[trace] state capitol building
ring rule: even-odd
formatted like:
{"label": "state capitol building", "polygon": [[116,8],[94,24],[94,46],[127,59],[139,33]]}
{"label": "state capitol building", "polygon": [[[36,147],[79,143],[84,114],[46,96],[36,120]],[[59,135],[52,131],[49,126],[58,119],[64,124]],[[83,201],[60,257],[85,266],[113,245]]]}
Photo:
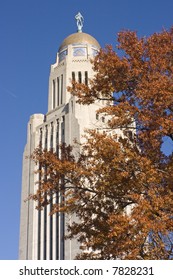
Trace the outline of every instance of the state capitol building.
{"label": "state capitol building", "polygon": [[48,104],[48,110],[46,114],[35,114],[30,117],[27,130],[27,142],[24,150],[23,161],[22,186],[21,205],[20,232],[19,259],[28,260],[53,260],[74,259],[79,249],[79,245],[76,240],[64,240],[66,229],[66,224],[69,220],[64,213],[57,213],[52,216],[49,215],[51,205],[46,206],[42,211],[36,210],[36,202],[31,200],[23,202],[28,196],[36,191],[38,178],[38,174],[34,173],[35,168],[34,163],[31,159],[25,158],[31,155],[40,144],[43,149],[52,150],[58,154],[58,148],[60,143],[72,144],[75,138],[81,143],[85,128],[94,128],[101,123],[97,116],[96,111],[104,105],[100,101],[88,106],[76,103],[76,98],[67,91],[67,87],[71,85],[72,80],[87,84],[89,79],[93,77],[94,74],[90,60],[95,56],[100,48],[98,41],[90,35],[82,32],[82,16],[79,12],[76,18],[77,20],[78,32],[70,35],[63,40],[58,50],[55,63],[51,65],[49,81]]}

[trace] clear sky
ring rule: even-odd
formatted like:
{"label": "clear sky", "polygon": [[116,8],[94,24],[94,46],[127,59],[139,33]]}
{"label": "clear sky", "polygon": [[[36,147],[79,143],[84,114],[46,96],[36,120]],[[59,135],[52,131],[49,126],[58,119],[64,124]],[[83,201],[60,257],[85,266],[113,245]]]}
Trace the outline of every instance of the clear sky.
{"label": "clear sky", "polygon": [[[27,123],[31,115],[35,113],[47,113],[48,82],[49,74],[51,64],[55,63],[56,53],[63,39],[72,33],[76,32],[76,23],[74,18],[79,10],[85,19],[83,31],[90,34],[96,38],[103,48],[106,44],[116,45],[116,35],[118,31],[125,29],[136,30],[140,36],[149,35],[155,32],[159,32],[164,28],[169,29],[173,24],[173,0],[102,0],[68,0],[64,1],[52,0],[6,0],[0,2],[0,119],[1,123],[0,136],[0,191],[1,196],[0,203],[0,259],[18,259],[19,222],[20,214],[21,179],[22,169],[22,157],[24,146],[26,142]],[[166,143],[166,149],[170,143]]]}

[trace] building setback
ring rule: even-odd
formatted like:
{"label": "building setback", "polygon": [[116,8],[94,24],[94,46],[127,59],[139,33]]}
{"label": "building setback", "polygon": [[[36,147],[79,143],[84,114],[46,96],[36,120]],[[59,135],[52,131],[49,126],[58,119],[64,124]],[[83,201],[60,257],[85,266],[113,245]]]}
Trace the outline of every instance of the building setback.
{"label": "building setback", "polygon": [[66,223],[71,220],[62,213],[58,213],[50,216],[51,205],[49,205],[41,211],[35,210],[36,202],[30,200],[26,202],[24,202],[28,195],[34,193],[37,187],[38,174],[34,174],[35,167],[33,161],[25,157],[33,153],[34,149],[40,145],[44,148],[58,153],[58,146],[60,143],[73,144],[74,138],[81,142],[83,141],[82,136],[86,128],[94,128],[101,127],[105,118],[98,119],[96,112],[99,108],[103,106],[104,101],[100,101],[88,106],[81,105],[76,103],[76,97],[72,96],[67,90],[67,86],[71,85],[71,80],[75,80],[81,83],[88,84],[89,79],[93,77],[94,74],[90,60],[94,57],[99,50],[100,46],[96,39],[90,35],[82,32],[82,27],[78,21],[78,32],[71,35],[64,39],[59,48],[55,64],[51,65],[49,82],[48,105],[48,111],[46,115],[40,114],[35,114],[31,116],[28,124],[27,137],[27,141],[24,152],[23,159],[22,187],[21,204],[20,237],[19,259],[28,260],[48,260],[73,259],[79,250],[79,246],[76,240],[64,240],[66,228]]}

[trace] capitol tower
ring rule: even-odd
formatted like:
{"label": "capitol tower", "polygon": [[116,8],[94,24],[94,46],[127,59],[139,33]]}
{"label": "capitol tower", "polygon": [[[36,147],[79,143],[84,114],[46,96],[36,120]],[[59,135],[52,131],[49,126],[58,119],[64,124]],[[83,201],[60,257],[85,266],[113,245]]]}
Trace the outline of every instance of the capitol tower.
{"label": "capitol tower", "polygon": [[75,240],[65,240],[66,226],[70,219],[64,213],[57,213],[51,216],[49,214],[51,205],[49,205],[40,211],[36,210],[36,202],[30,200],[25,202],[27,197],[35,192],[37,187],[38,175],[34,173],[35,167],[33,162],[29,157],[40,144],[43,149],[51,150],[58,153],[57,149],[60,143],[73,144],[74,140],[82,141],[82,136],[86,128],[95,128],[105,121],[98,118],[96,111],[103,106],[101,101],[88,106],[76,103],[76,98],[67,91],[67,87],[71,85],[72,80],[82,83],[88,84],[89,79],[93,77],[94,73],[92,67],[91,60],[97,53],[100,48],[100,46],[96,39],[90,35],[82,32],[83,22],[83,17],[79,12],[76,16],[78,31],[64,39],[58,50],[55,64],[51,65],[49,82],[48,103],[48,111],[45,115],[41,114],[35,114],[31,116],[28,124],[27,137],[27,141],[24,152],[23,161],[22,186],[21,205],[20,232],[19,259],[28,260],[53,260],[74,259],[79,250],[79,243]]}

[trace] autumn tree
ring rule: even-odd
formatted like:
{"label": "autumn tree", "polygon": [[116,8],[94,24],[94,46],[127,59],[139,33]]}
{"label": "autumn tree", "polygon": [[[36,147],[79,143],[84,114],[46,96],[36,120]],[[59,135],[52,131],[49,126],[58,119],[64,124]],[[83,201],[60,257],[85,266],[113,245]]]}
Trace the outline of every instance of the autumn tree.
{"label": "autumn tree", "polygon": [[[104,114],[107,121],[106,130],[112,132],[111,137],[108,132],[106,134],[92,130],[87,132],[85,143],[81,145],[78,157],[74,157],[72,147],[61,146],[61,157],[57,158],[57,154],[37,149],[33,155],[33,160],[41,165],[42,169],[37,170],[41,173],[38,191],[30,197],[38,201],[39,209],[50,203],[50,198],[59,191],[64,197],[61,204],[54,203],[51,214],[60,211],[76,215],[79,219],[68,227],[69,232],[67,238],[77,238],[81,243],[82,252],[76,258],[81,259],[173,259],[173,154],[165,155],[162,148],[163,141],[166,137],[173,141],[173,29],[168,31],[164,30],[160,33],[156,33],[148,37],[138,38],[136,32],[124,31],[118,34],[118,39],[117,53],[110,45],[100,51],[92,63],[96,74],[88,85],[75,83],[67,89],[74,95],[78,97],[76,101],[87,106],[96,101],[103,99],[107,101],[105,107],[98,110],[98,114]],[[117,129],[123,130],[123,136],[117,135]],[[43,174],[46,170],[46,181]]]}

